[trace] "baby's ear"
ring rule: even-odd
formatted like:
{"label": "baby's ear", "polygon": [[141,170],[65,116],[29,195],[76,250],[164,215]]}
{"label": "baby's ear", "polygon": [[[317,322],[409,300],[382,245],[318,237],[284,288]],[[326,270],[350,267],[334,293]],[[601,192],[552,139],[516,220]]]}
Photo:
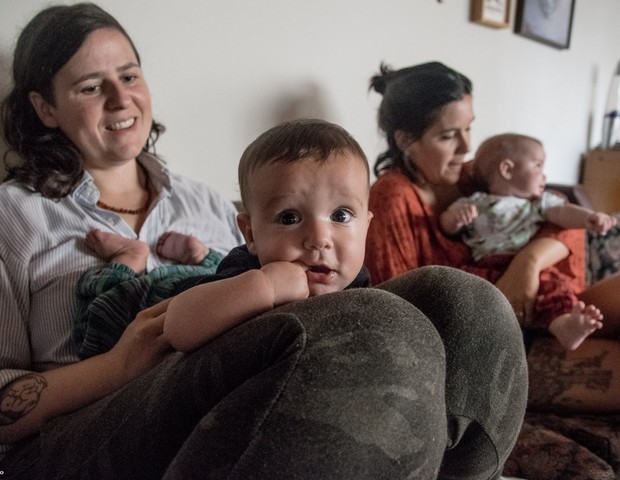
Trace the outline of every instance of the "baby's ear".
{"label": "baby's ear", "polygon": [[502,177],[506,180],[511,180],[512,178],[515,165],[513,161],[509,158],[505,158],[500,162],[499,167],[499,172]]}
{"label": "baby's ear", "polygon": [[244,238],[248,249],[250,253],[255,254],[255,245],[251,223],[251,219],[248,213],[242,212],[237,215],[237,223],[242,234]]}

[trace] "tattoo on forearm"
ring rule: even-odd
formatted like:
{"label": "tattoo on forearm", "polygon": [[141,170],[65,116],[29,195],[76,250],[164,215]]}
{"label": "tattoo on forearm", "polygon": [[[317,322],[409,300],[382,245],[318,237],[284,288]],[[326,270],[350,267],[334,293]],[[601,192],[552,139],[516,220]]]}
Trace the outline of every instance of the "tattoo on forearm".
{"label": "tattoo on forearm", "polygon": [[43,376],[38,374],[33,374],[19,379],[8,386],[4,390],[0,391],[0,426],[6,426],[14,423],[29,413],[38,404],[42,392],[47,386],[47,382]]}
{"label": "tattoo on forearm", "polygon": [[543,348],[537,349],[535,355],[530,355],[530,374],[529,378],[530,386],[530,397],[529,402],[531,406],[548,407],[560,403],[579,403],[579,399],[566,393],[574,387],[580,387],[584,389],[598,391],[604,393],[610,390],[613,373],[610,369],[603,369],[603,361],[609,353],[603,349],[598,355],[576,359],[567,359],[566,351],[559,345],[546,344]]}

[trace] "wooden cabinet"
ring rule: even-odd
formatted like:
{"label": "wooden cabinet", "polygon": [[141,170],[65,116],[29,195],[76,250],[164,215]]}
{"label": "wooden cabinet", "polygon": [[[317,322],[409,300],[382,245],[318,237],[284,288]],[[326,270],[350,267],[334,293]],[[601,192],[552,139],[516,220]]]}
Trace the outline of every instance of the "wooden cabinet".
{"label": "wooden cabinet", "polygon": [[581,183],[591,202],[594,209],[608,213],[620,212],[620,150],[593,150],[584,155],[583,159]]}

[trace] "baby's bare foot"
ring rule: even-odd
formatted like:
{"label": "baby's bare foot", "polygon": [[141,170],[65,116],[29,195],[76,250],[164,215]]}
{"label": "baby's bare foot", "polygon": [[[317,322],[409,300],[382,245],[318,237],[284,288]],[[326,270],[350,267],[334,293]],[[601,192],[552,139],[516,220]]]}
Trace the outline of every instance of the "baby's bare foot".
{"label": "baby's bare foot", "polygon": [[199,265],[209,253],[209,248],[194,236],[183,234],[176,232],[168,232],[160,237],[157,246],[157,253],[162,257],[187,265]]}
{"label": "baby's bare foot", "polygon": [[553,320],[549,326],[549,330],[567,350],[576,350],[586,338],[595,331],[603,326],[602,320],[603,316],[598,308],[592,305],[585,306],[584,302],[578,302],[570,313],[564,314],[557,317]]}
{"label": "baby's bare foot", "polygon": [[149,246],[140,240],[129,239],[117,234],[94,229],[87,233],[86,238],[86,245],[100,257],[110,262],[116,262],[124,264],[136,272],[141,272],[146,268],[146,264],[149,253]]}

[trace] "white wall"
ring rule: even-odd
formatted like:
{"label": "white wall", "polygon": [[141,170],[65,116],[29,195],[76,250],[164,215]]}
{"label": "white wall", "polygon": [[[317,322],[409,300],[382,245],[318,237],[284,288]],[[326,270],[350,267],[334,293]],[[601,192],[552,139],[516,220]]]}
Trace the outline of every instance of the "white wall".
{"label": "white wall", "polygon": [[[283,109],[294,100],[301,101],[301,111],[319,115],[343,125],[356,137],[366,151],[371,165],[384,145],[375,123],[378,95],[368,91],[368,81],[383,60],[397,68],[437,59],[468,75],[474,83],[476,118],[473,133],[473,148],[488,135],[505,131],[516,131],[537,136],[545,142],[548,157],[547,172],[550,182],[571,183],[577,181],[581,153],[600,142],[603,110],[610,79],[620,57],[620,0],[577,0],[570,49],[561,51],[512,33],[512,29],[495,29],[469,22],[469,0],[192,0],[99,0],[99,4],[118,18],[136,42],[152,92],[155,116],[169,129],[157,145],[173,170],[210,182],[231,200],[237,198],[236,164],[242,151],[254,137],[284,116]],[[51,2],[40,0],[0,0],[0,86],[6,87],[12,47],[20,29],[37,10]]]}

